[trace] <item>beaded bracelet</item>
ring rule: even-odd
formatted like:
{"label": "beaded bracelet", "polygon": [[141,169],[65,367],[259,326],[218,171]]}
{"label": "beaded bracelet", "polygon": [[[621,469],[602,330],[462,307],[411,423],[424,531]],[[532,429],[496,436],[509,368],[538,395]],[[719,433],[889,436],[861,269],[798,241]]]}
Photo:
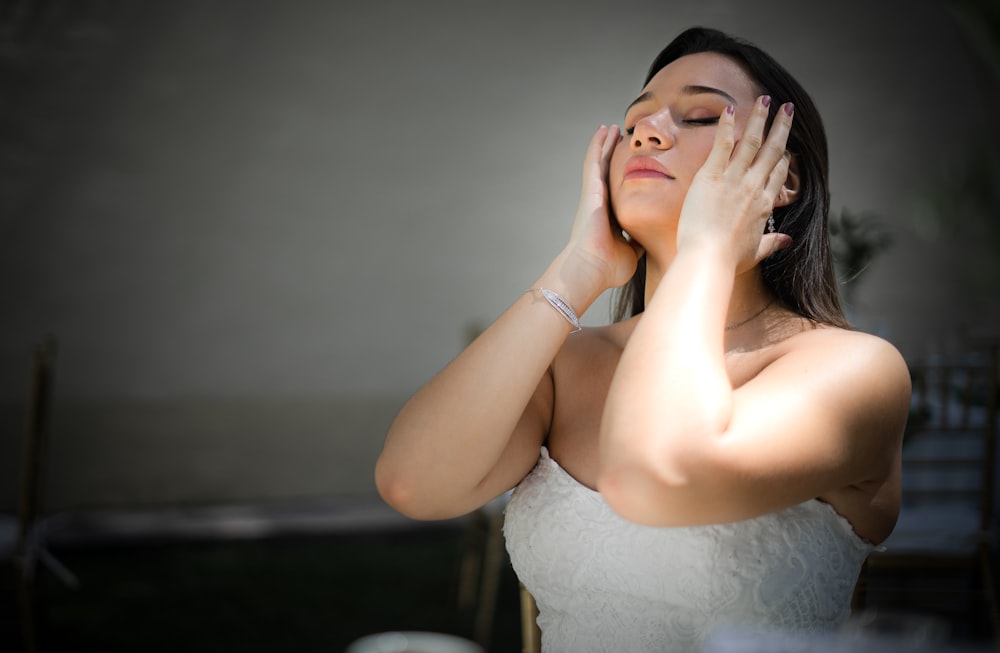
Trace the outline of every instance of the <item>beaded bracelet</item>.
{"label": "beaded bracelet", "polygon": [[574,333],[583,330],[577,315],[571,306],[559,295],[556,292],[540,287],[528,289],[525,293],[535,292],[539,292],[554,309],[558,312],[571,324],[573,328],[570,333]]}

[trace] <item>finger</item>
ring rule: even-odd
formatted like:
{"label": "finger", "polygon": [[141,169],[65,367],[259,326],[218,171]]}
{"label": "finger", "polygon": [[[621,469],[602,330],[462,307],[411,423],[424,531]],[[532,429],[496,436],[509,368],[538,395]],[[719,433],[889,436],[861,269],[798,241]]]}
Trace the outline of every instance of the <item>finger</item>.
{"label": "finger", "polygon": [[603,145],[601,158],[603,163],[606,164],[609,162],[610,158],[621,139],[621,134],[620,127],[616,124],[612,124],[608,129]]}
{"label": "finger", "polygon": [[773,169],[785,157],[788,138],[792,124],[794,111],[794,105],[790,102],[782,105],[779,109],[762,148],[758,154],[756,163],[762,166],[766,170]]}
{"label": "finger", "polygon": [[715,134],[715,138],[712,149],[703,165],[703,169],[712,174],[721,175],[725,170],[731,158],[735,144],[735,105],[728,105],[720,117]]}
{"label": "finger", "polygon": [[733,167],[739,171],[747,170],[754,161],[764,142],[763,134],[767,119],[771,100],[770,96],[762,95],[755,102],[742,134],[736,146],[732,156]]}
{"label": "finger", "polygon": [[781,153],[780,157],[777,162],[773,167],[768,177],[764,192],[764,197],[772,198],[771,203],[775,203],[787,178],[791,159],[791,154],[786,151]]}
{"label": "finger", "polygon": [[602,181],[606,183],[612,155],[621,139],[620,127],[616,124],[612,124],[608,129],[605,139],[602,146],[600,161],[600,173]]}
{"label": "finger", "polygon": [[604,184],[601,178],[601,162],[605,145],[609,131],[607,126],[601,125],[596,131],[589,142],[584,159],[582,187],[585,193],[598,192]]}
{"label": "finger", "polygon": [[609,129],[606,125],[600,125],[597,129],[589,141],[585,156],[585,167],[593,164],[599,161],[605,141],[607,137]]}
{"label": "finger", "polygon": [[786,234],[778,233],[770,233],[763,235],[758,246],[758,249],[755,260],[755,264],[760,262],[775,252],[785,249],[791,246],[793,242],[792,238]]}

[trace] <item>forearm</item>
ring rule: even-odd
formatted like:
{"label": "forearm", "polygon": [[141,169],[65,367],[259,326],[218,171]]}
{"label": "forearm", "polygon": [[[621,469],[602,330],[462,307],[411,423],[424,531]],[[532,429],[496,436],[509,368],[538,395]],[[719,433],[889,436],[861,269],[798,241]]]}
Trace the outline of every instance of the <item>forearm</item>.
{"label": "forearm", "polygon": [[[402,409],[390,429],[376,471],[379,488],[392,504],[448,505],[457,498],[467,498],[498,463],[544,374],[571,330],[571,325],[538,293],[524,293],[481,336],[413,396]],[[534,285],[558,292],[581,315],[604,289],[592,282],[584,264],[566,253],[559,256]],[[537,433],[539,444],[545,433]]]}
{"label": "forearm", "polygon": [[681,484],[689,482],[690,466],[729,424],[732,407],[732,387],[726,370],[724,351],[725,322],[734,282],[734,269],[724,258],[710,256],[701,251],[684,251],[677,255],[652,297],[623,354],[610,389],[601,426],[601,467],[610,477],[635,475],[636,470],[657,475],[661,480]]}

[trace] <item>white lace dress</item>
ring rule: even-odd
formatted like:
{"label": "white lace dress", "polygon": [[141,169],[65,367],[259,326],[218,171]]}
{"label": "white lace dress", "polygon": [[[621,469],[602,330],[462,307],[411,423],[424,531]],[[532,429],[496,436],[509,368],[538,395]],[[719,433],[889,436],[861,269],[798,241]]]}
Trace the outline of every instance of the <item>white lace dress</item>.
{"label": "white lace dress", "polygon": [[624,520],[611,510],[601,495],[576,481],[543,450],[535,468],[515,490],[507,506],[504,529],[508,552],[516,573],[538,604],[543,653],[670,652],[699,651],[707,635],[726,626],[816,631],[835,627],[849,616],[851,594],[863,562],[874,547],[855,534],[850,524],[827,504],[812,500],[769,515],[729,524],[693,527],[667,528],[644,527]]}

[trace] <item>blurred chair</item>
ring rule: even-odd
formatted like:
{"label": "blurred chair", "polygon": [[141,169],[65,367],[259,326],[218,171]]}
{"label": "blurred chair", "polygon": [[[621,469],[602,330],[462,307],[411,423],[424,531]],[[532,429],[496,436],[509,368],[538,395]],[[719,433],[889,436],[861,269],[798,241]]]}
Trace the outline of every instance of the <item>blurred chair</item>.
{"label": "blurred chair", "polygon": [[884,544],[884,550],[874,552],[867,560],[854,607],[865,608],[879,596],[908,610],[944,614],[953,619],[966,619],[973,614],[985,615],[994,636],[1000,635],[1000,620],[993,568],[994,532],[994,482],[996,461],[998,344],[988,342],[982,350],[956,359],[927,361],[911,365],[913,391],[910,415],[903,446],[902,508],[896,528]]}
{"label": "blurred chair", "polygon": [[506,559],[502,530],[504,510],[510,495],[509,491],[470,514],[467,518],[459,577],[458,604],[460,611],[473,613],[473,640],[487,650],[492,634],[501,575]]}
{"label": "blurred chair", "polygon": [[25,653],[33,653],[37,650],[36,599],[36,570],[39,562],[70,587],[78,586],[77,578],[47,550],[45,542],[45,521],[42,516],[41,506],[51,410],[52,392],[57,345],[54,338],[49,337],[36,346],[33,353],[26,413],[16,525],[10,529],[14,542],[8,553],[13,563],[22,647]]}

